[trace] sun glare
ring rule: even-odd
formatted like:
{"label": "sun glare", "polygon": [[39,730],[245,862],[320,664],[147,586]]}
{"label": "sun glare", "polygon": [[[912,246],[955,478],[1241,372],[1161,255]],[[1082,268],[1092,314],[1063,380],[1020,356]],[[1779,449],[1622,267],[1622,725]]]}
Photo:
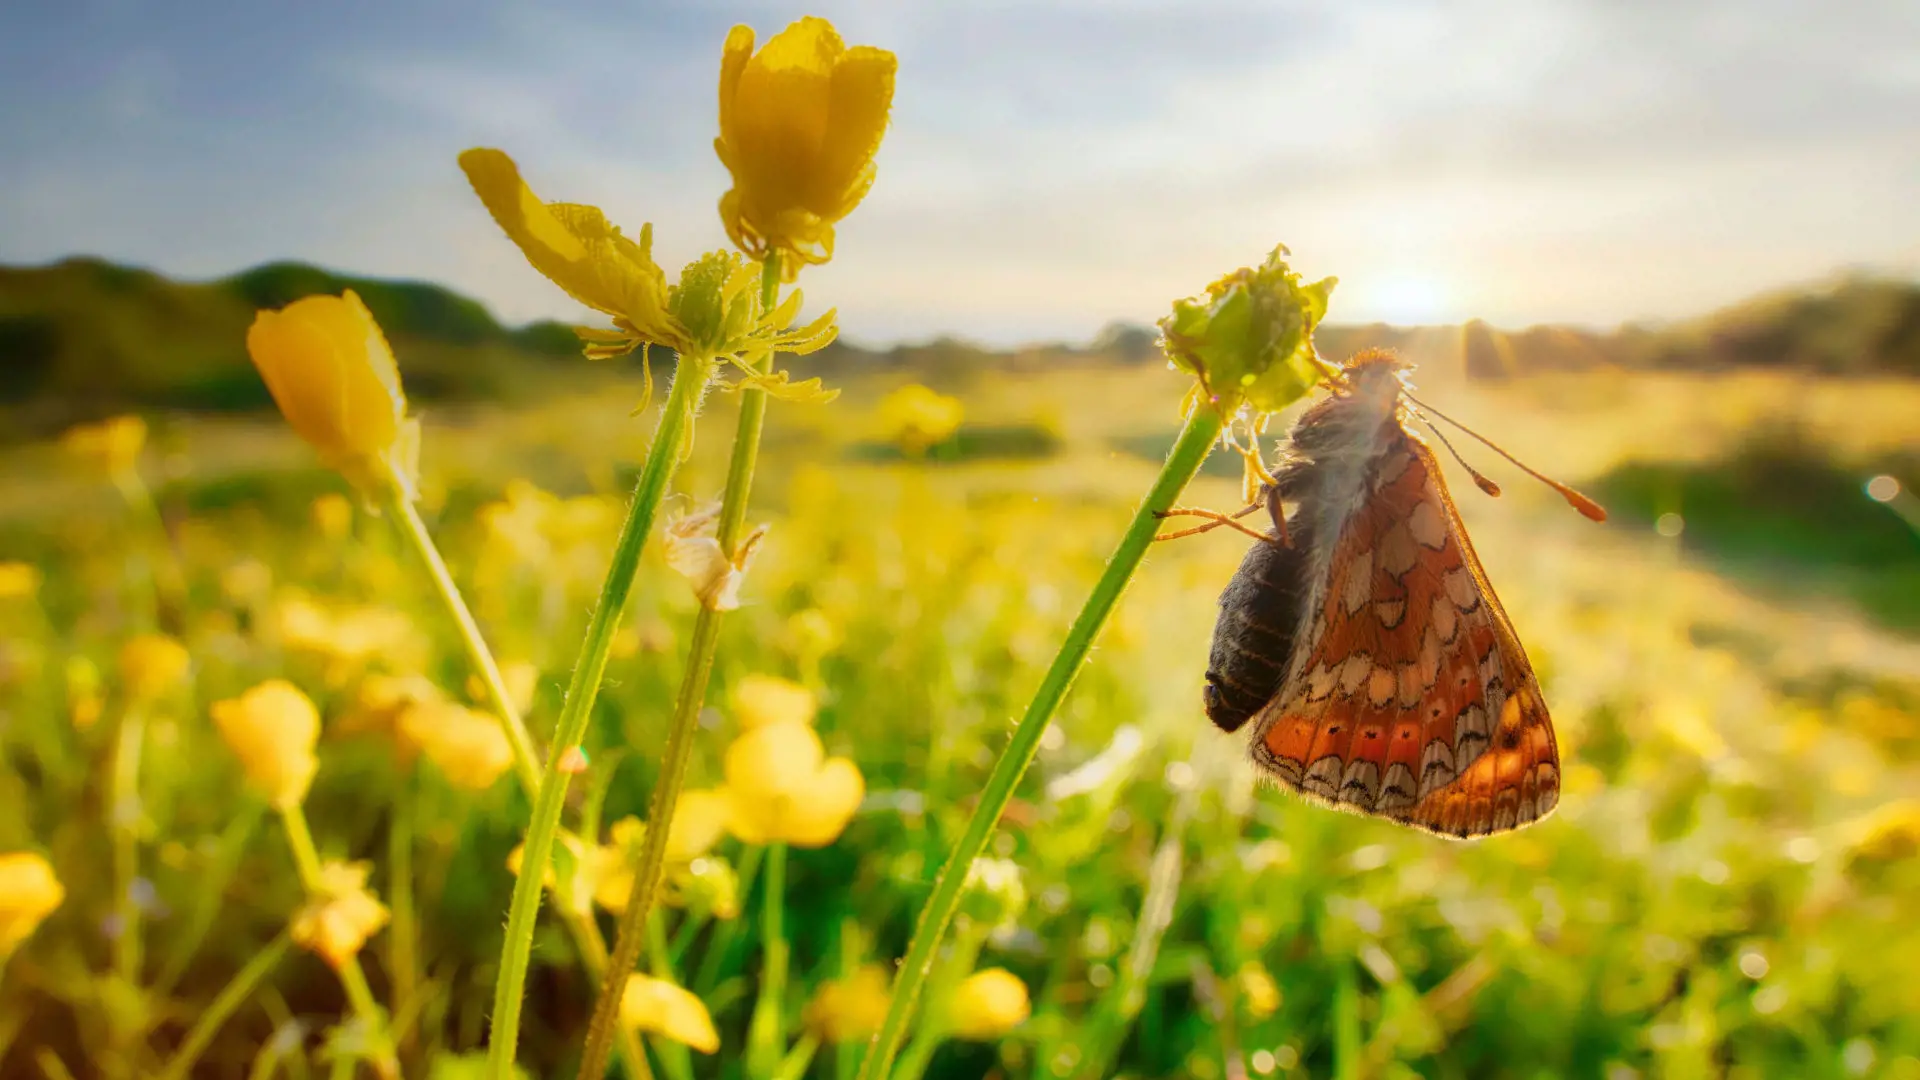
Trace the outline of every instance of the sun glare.
{"label": "sun glare", "polygon": [[1399,325],[1416,325],[1450,321],[1454,297],[1444,284],[1433,278],[1411,273],[1391,273],[1380,279],[1356,299],[1356,307],[1364,313],[1362,317]]}

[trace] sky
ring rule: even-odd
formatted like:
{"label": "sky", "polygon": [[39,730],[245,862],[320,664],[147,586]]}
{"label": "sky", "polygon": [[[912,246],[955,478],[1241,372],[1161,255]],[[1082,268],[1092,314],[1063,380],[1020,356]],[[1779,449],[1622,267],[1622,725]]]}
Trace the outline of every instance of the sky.
{"label": "sky", "polygon": [[363,275],[433,280],[479,298],[506,321],[588,316],[527,266],[468,191],[454,158],[469,145],[505,148],[544,199],[598,204],[631,232],[654,221],[657,258],[669,269],[726,241],[715,207],[729,180],[712,152],[719,52],[729,26],[744,21],[764,39],[803,13],[829,16],[850,42],[891,48],[900,58],[894,112],[871,195],[840,228],[835,262],[802,277],[811,308],[837,306],[845,337],[869,345],[952,334],[988,344],[1087,339],[1111,319],[1148,323],[1217,277],[1285,242],[1305,275],[1338,275],[1330,320],[1592,324],[1684,318],[1759,292],[1861,268],[1920,275],[1920,5],[1909,0],[1520,0],[1136,3],[1125,0],[986,0],[974,3],[526,3],[509,0],[276,3],[245,0],[10,0],[0,36],[0,264],[32,264],[88,253],[201,279],[288,257]]}

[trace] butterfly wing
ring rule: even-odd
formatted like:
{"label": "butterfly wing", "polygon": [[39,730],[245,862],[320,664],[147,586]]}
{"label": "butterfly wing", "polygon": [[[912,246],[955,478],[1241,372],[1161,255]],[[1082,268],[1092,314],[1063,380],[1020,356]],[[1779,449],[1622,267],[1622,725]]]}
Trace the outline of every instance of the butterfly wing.
{"label": "butterfly wing", "polygon": [[1315,615],[1302,634],[1286,682],[1254,719],[1253,758],[1273,776],[1308,797],[1351,811],[1382,816],[1444,835],[1470,837],[1510,830],[1544,817],[1558,801],[1558,749],[1536,678],[1471,546],[1430,449],[1394,424],[1364,494],[1334,543]]}

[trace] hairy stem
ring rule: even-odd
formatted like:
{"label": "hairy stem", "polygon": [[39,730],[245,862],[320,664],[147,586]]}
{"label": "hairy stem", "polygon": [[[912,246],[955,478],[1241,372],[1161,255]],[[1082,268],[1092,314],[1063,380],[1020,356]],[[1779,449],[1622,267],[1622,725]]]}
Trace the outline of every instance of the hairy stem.
{"label": "hairy stem", "polygon": [[[684,783],[700,711],[704,702],[718,639],[721,613],[703,605],[696,618],[689,654],[670,727],[660,775],[650,798],[646,831],[627,908],[622,915],[611,960],[606,970],[585,1043],[579,1076],[585,1080],[599,1080],[605,1073],[608,1041],[618,1026],[618,1011],[627,978],[637,962],[664,868],[665,854],[673,817]],[[767,393],[759,388],[741,389],[740,411],[717,528],[717,542],[729,558],[740,540],[764,422]],[[769,253],[762,271],[762,310],[771,310],[778,295],[779,254]],[[771,357],[761,359],[758,370],[765,371]]]}
{"label": "hairy stem", "polygon": [[602,679],[615,633],[632,589],[641,553],[679,461],[685,440],[712,369],[712,361],[682,355],[620,536],[571,679],[526,834],[523,865],[513,893],[496,985],[487,1073],[490,1080],[512,1080],[518,1038],[521,1007],[545,873],[550,861],[571,774],[564,768],[568,749],[581,743]]}
{"label": "hairy stem", "polygon": [[905,1035],[939,947],[958,908],[971,864],[984,850],[999,819],[1036,752],[1045,729],[1086,660],[1099,633],[1152,542],[1159,523],[1158,513],[1169,509],[1205,459],[1223,424],[1218,412],[1204,405],[1194,408],[1159,473],[1138,509],[993,769],[963,833],[940,870],[897,975],[888,1011],[862,1062],[858,1080],[883,1080]]}

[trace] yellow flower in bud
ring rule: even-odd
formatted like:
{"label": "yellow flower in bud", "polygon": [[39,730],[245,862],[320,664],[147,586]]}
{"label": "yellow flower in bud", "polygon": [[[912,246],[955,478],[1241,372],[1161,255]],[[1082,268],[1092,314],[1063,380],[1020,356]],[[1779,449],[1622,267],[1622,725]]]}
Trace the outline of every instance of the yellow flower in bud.
{"label": "yellow flower in bud", "polygon": [[323,538],[337,540],[344,538],[352,528],[353,506],[350,500],[336,492],[327,492],[315,498],[310,509],[316,529]]}
{"label": "yellow flower in bud", "polygon": [[721,217],[734,244],[758,261],[772,248],[789,254],[782,267],[789,281],[803,263],[825,263],[833,254],[834,226],[857,206],[874,182],[876,156],[888,123],[898,61],[891,52],[870,46],[847,48],[830,21],[807,16],[778,33],[756,53],[754,32],[747,26],[734,26],[725,42],[719,84],[719,134],[714,147],[734,182],[720,203]]}
{"label": "yellow flower in bud", "polygon": [[745,732],[728,747],[724,761],[730,812],[728,828],[742,842],[758,844],[782,842],[804,847],[823,847],[833,842],[847,826],[865,796],[864,779],[855,763],[845,758],[824,759],[824,750],[817,734],[803,723],[772,723]]}
{"label": "yellow flower in bud", "polygon": [[817,709],[816,697],[811,690],[787,679],[760,674],[750,674],[737,681],[730,690],[735,717],[741,728],[747,731],[777,723],[811,724]]}
{"label": "yellow flower in bud", "polygon": [[953,1034],[962,1039],[985,1041],[1000,1038],[1021,1024],[1029,1017],[1031,1009],[1027,987],[1018,977],[1002,968],[989,968],[972,973],[955,989],[948,1005],[948,1019]]}
{"label": "yellow flower in bud", "polygon": [[909,455],[918,456],[950,438],[959,428],[964,416],[964,407],[958,399],[937,392],[920,384],[908,384],[889,393],[880,403],[878,413],[888,438]]}
{"label": "yellow flower in bud", "polygon": [[800,310],[802,294],[796,289],[770,311],[762,309],[758,269],[729,252],[712,252],[686,265],[677,284],[670,287],[651,254],[651,224],[644,225],[637,241],[624,235],[597,207],[542,201],[525,185],[512,158],[496,149],[475,148],[460,154],[460,164],[490,214],[536,269],[578,301],[613,318],[614,329],[576,328],[590,358],[621,356],[640,346],[658,345],[674,349],[681,356],[678,377],[690,373],[704,379],[713,373],[709,362],[723,358],[743,368],[737,385],[751,385],[792,400],[829,400],[835,394],[821,390],[817,379],[791,385],[785,371],[757,372],[740,365],[741,354],[779,352],[806,354],[827,346],[837,333],[832,310],[799,330],[788,330]]}
{"label": "yellow flower in bud", "polygon": [[869,963],[845,977],[823,983],[805,1009],[804,1020],[826,1042],[840,1043],[865,1041],[880,1029],[890,1004],[890,979],[886,968]]}
{"label": "yellow flower in bud", "polygon": [[290,935],[295,943],[321,956],[336,969],[358,954],[364,943],[389,922],[389,910],[365,887],[370,870],[368,863],[328,862],[322,866],[317,889],[290,924]]}
{"label": "yellow flower in bud", "polygon": [[400,712],[396,730],[405,742],[419,748],[453,786],[472,791],[487,791],[513,764],[513,751],[499,721],[489,714],[480,713],[450,700],[419,701]]}
{"label": "yellow flower in bud", "polygon": [[707,1054],[717,1052],[719,1039],[706,1006],[700,998],[681,987],[666,981],[638,974],[630,976],[622,995],[619,1013],[621,1023],[636,1030],[658,1034]]}
{"label": "yellow flower in bud", "polygon": [[406,416],[406,401],[395,359],[376,321],[357,295],[350,290],[339,297],[320,295],[300,299],[282,309],[259,311],[246,337],[249,353],[288,423],[329,463],[358,485],[379,487],[392,473],[411,495],[417,470],[418,424]]}
{"label": "yellow flower in bud", "polygon": [[185,647],[172,637],[161,634],[144,634],[130,640],[122,646],[118,656],[118,664],[122,686],[130,701],[145,701],[157,698],[184,678],[190,665],[190,657]]}
{"label": "yellow flower in bud", "polygon": [[318,766],[315,751],[319,730],[319,715],[313,703],[303,692],[285,680],[273,679],[255,686],[236,699],[217,702],[211,708],[213,718],[226,742],[238,757],[251,783],[278,809],[294,808],[303,800]]}
{"label": "yellow flower in bud", "polygon": [[39,854],[24,852],[0,854],[0,959],[4,957],[29,936],[49,914],[61,905],[66,892],[48,862]]}
{"label": "yellow flower in bud", "polygon": [[29,563],[18,561],[0,561],[0,601],[33,598],[37,596],[42,577],[37,567]]}
{"label": "yellow flower in bud", "polygon": [[136,467],[147,436],[147,426],[138,416],[126,415],[95,423],[77,426],[62,434],[61,445],[70,453],[92,464],[111,476],[119,476],[132,473]]}

